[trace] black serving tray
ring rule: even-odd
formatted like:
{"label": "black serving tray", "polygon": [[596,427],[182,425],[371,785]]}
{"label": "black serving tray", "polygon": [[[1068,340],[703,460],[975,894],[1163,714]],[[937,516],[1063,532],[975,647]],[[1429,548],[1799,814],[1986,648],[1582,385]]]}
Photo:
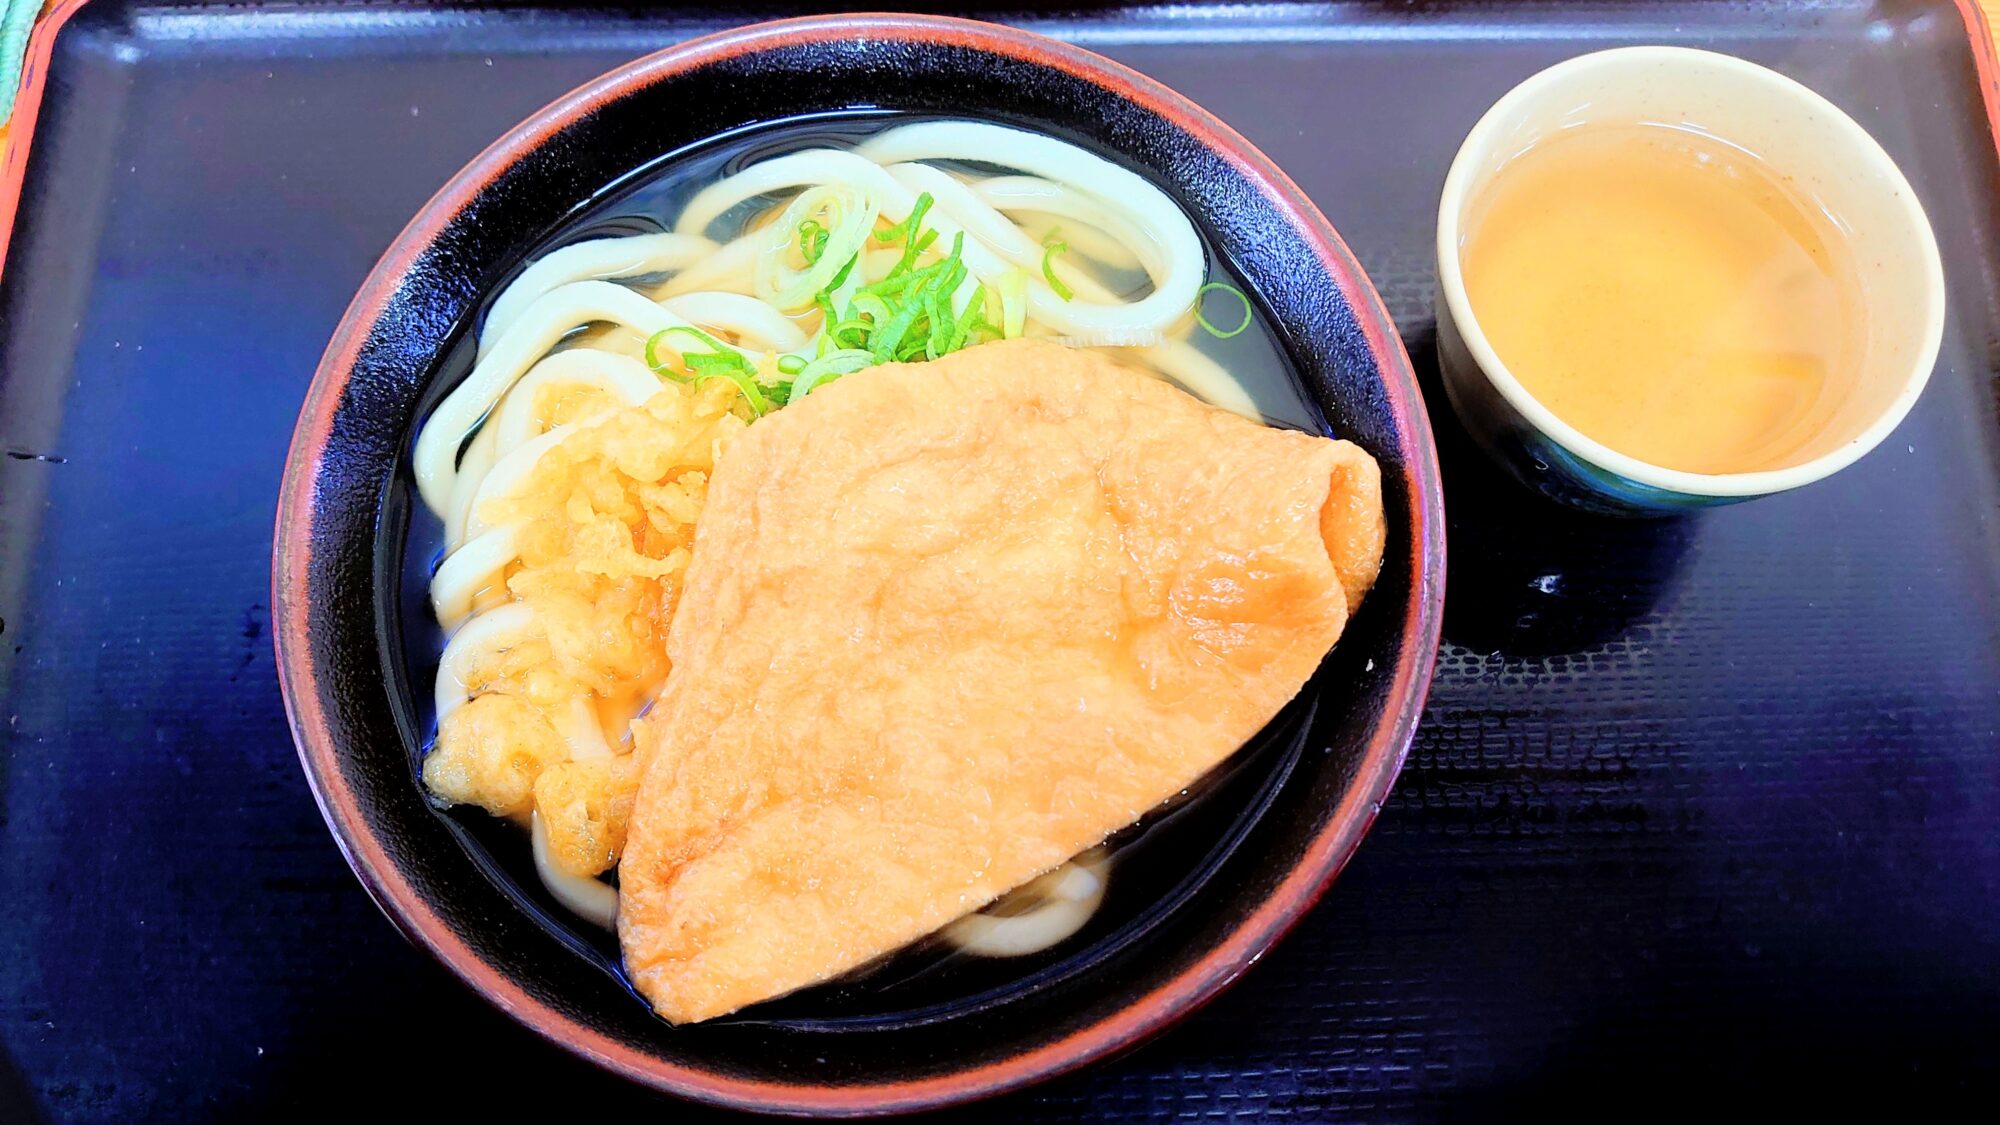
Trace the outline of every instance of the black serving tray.
{"label": "black serving tray", "polygon": [[[994,14],[1105,52],[1193,96],[1262,146],[1321,204],[1383,292],[1425,380],[1434,380],[1430,294],[1435,200],[1455,145],[1490,101],[1533,70],[1588,49],[1652,41],[1714,47],[1774,66],[1823,92],[1877,134],[1919,192],[1944,245],[1951,311],[1938,369],[1918,409],[1879,451],[1835,478],[1797,493],[1673,522],[1612,521],[1556,510],[1506,484],[1468,449],[1433,381],[1426,384],[1443,457],[1452,551],[1444,655],[1407,770],[1361,853],[1304,926],[1224,998],[1137,1055],[968,1112],[998,1120],[1351,1116],[1371,1120],[1619,1115],[1893,1095],[1904,1112],[2000,1086],[2000,290],[2000,165],[1989,115],[1992,51],[1970,2],[1434,3],[1113,6]],[[92,0],[38,34],[20,121],[33,128],[0,293],[0,1084],[0,1121],[242,1119],[350,1111],[593,1121],[620,1113],[708,1117],[627,1087],[533,1038],[454,983],[378,916],[321,826],[291,748],[266,634],[274,493],[298,404],[333,325],[375,257],[434,189],[491,140],[544,102],[613,65],[701,31],[801,10],[314,3],[256,8]]]}

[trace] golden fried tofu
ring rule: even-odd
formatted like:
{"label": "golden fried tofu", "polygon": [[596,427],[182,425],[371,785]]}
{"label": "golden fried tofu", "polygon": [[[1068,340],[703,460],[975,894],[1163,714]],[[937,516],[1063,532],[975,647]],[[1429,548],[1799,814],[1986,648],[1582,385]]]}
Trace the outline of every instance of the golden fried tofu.
{"label": "golden fried tofu", "polygon": [[1297,692],[1335,641],[1379,567],[1384,533],[1377,465],[1357,446],[1248,422],[1090,353],[1019,339],[977,347],[930,363],[885,365],[842,378],[747,429],[716,466],[666,648],[673,672],[637,736],[646,760],[620,871],[619,929],[627,966],[638,988],[669,1021],[699,1021],[836,976],[916,940],[1090,847],[1179,792],[1243,745]]}

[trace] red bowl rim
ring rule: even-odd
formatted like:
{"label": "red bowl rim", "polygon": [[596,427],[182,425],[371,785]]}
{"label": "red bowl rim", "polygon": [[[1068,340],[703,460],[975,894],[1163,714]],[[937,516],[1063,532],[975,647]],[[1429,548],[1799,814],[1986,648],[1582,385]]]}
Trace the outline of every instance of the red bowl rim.
{"label": "red bowl rim", "polygon": [[[837,1115],[916,1111],[970,1101],[1032,1084],[1129,1048],[1189,1014],[1237,979],[1293,927],[1337,876],[1374,820],[1404,759],[1425,700],[1438,645],[1444,582],[1444,516],[1434,445],[1410,361],[1381,301],[1343,241],[1308,198],[1272,161],[1231,128],[1171,89],[1107,58],[1032,32],[970,20],[886,13],[861,13],[770,21],[694,39],[619,67],[551,103],[487,148],[433,197],[392,243],[348,307],[315,374],[296,427],[280,491],[273,564],[273,631],[280,682],[297,748],[316,801],[347,861],[377,904],[399,929],[495,1006],[567,1051],[642,1085],[702,1102],[764,1112]],[[1081,78],[1171,121],[1230,163],[1305,232],[1357,318],[1385,377],[1385,389],[1397,426],[1414,519],[1406,628],[1388,691],[1390,713],[1378,724],[1352,783],[1305,853],[1266,900],[1201,959],[1102,1020],[999,1061],[917,1080],[820,1086],[748,1080],[671,1062],[616,1041],[546,1004],[480,959],[415,891],[368,829],[357,799],[343,779],[307,637],[313,496],[335,413],[358,354],[410,265],[486,185],[565,126],[610,100],[697,68],[769,47],[862,38],[961,46],[1032,62]]]}

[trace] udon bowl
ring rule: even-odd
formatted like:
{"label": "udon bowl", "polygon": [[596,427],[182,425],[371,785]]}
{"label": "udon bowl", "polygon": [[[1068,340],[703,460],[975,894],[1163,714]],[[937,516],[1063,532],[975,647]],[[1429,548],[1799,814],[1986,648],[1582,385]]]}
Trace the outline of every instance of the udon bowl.
{"label": "udon bowl", "polygon": [[[387,250],[338,326],[305,401],[284,474],[274,554],[274,630],[282,682],[304,770],[335,840],[385,915],[475,991],[552,1042],[638,1083],[704,1102],[765,1111],[834,1114],[920,1110],[1011,1090],[1134,1046],[1219,993],[1294,925],[1325,891],[1377,814],[1409,747],[1438,643],[1444,565],[1443,516],[1432,438],[1408,359],[1379,298],[1338,236],[1297,187],[1243,138],[1175,92],[1091,53],[1025,32],[940,17],[852,16],[772,22],[687,43],[615,70],[544,109],[489,148],[436,195]],[[1164,187],[1247,284],[1329,432],[1361,444],[1381,462],[1389,539],[1380,579],[1333,652],[1287,713],[1284,746],[1222,845],[1199,856],[1144,918],[1014,981],[915,1010],[823,1019],[743,1018],[675,1028],[656,1018],[609,967],[486,853],[453,816],[431,807],[415,775],[421,735],[408,704],[414,671],[396,638],[408,447],[450,356],[469,345],[482,298],[531,250],[595,200],[703,145],[751,128],[861,109],[991,118],[1057,135],[1119,161]]]}

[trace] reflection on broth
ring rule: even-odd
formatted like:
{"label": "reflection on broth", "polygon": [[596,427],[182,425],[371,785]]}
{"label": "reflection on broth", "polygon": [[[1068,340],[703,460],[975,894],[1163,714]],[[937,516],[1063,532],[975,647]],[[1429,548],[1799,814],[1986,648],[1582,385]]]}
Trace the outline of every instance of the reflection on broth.
{"label": "reflection on broth", "polygon": [[1690,128],[1634,124],[1581,126],[1542,140],[1505,164],[1468,213],[1462,259],[1468,297],[1476,320],[1509,372],[1551,412],[1608,447],[1651,464],[1698,473],[1732,473],[1784,467],[1811,458],[1811,446],[1856,389],[1866,337],[1858,275],[1836,223],[1817,202],[1750,153]]}

